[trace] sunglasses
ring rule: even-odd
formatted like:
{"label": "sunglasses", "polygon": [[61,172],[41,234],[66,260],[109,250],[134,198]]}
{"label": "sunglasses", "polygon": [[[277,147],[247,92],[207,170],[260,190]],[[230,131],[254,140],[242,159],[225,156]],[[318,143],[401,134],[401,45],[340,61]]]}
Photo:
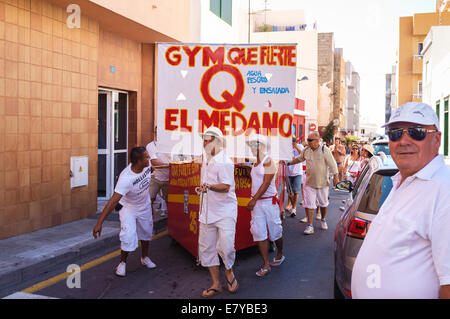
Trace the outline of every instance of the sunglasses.
{"label": "sunglasses", "polygon": [[399,141],[402,137],[404,133],[405,132],[409,133],[408,134],[413,140],[418,141],[423,141],[426,137],[428,133],[438,132],[437,131],[436,129],[427,129],[420,127],[412,127],[410,128],[405,129],[399,128],[393,128],[388,131],[387,134],[390,140],[390,141],[395,142]]}
{"label": "sunglasses", "polygon": [[257,142],[250,142],[247,144],[251,147],[256,147],[261,143]]}
{"label": "sunglasses", "polygon": [[312,142],[318,139],[307,139],[308,142]]}
{"label": "sunglasses", "polygon": [[352,148],[352,150],[360,150],[357,148]]}

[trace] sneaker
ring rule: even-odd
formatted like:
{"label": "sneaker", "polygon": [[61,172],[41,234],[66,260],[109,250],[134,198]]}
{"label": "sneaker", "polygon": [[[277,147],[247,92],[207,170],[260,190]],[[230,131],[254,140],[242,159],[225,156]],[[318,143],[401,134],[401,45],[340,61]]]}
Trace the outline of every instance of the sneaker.
{"label": "sneaker", "polygon": [[322,230],[327,230],[328,228],[327,224],[325,220],[321,220],[321,226]]}
{"label": "sneaker", "polygon": [[148,268],[155,268],[156,266],[157,265],[153,263],[148,256],[143,259],[142,257],[141,259],[141,263],[142,265],[147,267]]}
{"label": "sneaker", "polygon": [[316,217],[317,220],[321,220],[322,216],[321,218],[321,213],[319,212],[317,212]]}
{"label": "sneaker", "polygon": [[290,216],[293,217],[297,216],[296,215],[296,209],[292,209],[290,212]]}
{"label": "sneaker", "polygon": [[305,235],[309,235],[314,233],[314,229],[312,225],[309,224],[306,228],[304,232]]}
{"label": "sneaker", "polygon": [[126,275],[126,263],[124,262],[120,262],[118,266],[116,268],[116,275],[121,277],[125,277]]}
{"label": "sneaker", "polygon": [[309,222],[308,221],[308,219],[309,218],[305,217],[304,218],[300,220],[300,222],[305,223]]}

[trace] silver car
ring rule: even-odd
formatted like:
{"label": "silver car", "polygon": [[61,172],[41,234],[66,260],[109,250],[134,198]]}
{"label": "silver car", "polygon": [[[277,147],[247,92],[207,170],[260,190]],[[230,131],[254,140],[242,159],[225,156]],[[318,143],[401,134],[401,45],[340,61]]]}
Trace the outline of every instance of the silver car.
{"label": "silver car", "polygon": [[392,182],[391,177],[399,171],[391,158],[386,156],[373,156],[364,168],[353,188],[350,183],[342,182],[337,186],[342,190],[350,192],[348,199],[343,201],[345,205],[340,208],[342,214],[337,224],[335,231],[334,244],[335,275],[334,284],[334,295],[336,299],[351,298],[351,285],[352,269],[357,255],[372,221],[392,189]]}

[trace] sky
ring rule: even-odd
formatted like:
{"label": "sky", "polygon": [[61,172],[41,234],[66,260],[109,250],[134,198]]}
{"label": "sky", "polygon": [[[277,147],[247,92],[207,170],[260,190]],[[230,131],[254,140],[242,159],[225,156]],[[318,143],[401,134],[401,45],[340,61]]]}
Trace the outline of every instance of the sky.
{"label": "sky", "polygon": [[[368,122],[381,126],[385,121],[384,115],[385,101],[385,74],[390,73],[396,61],[396,54],[398,47],[398,34],[399,16],[410,16],[415,13],[434,12],[436,7],[435,0],[305,0],[267,0],[267,8],[273,10],[296,9],[304,9],[307,24],[317,22],[318,32],[334,32],[335,48],[343,48],[344,57],[345,61],[350,61],[360,76],[360,114],[362,118],[366,118]],[[264,8],[264,0],[251,0],[251,9],[255,10]],[[241,0],[241,4],[248,7],[248,0]]]}

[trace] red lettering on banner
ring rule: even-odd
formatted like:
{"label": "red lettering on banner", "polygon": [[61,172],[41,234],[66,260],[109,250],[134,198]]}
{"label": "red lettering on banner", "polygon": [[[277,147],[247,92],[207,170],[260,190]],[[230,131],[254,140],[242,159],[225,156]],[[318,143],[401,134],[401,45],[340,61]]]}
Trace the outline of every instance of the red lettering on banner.
{"label": "red lettering on banner", "polygon": [[219,128],[220,128],[224,135],[224,136],[228,136],[229,134],[229,133],[226,129],[230,124],[230,120],[226,118],[230,117],[230,111],[223,111],[221,112],[220,113],[220,124]]}
{"label": "red lettering on banner", "polygon": [[180,46],[170,46],[166,51],[165,56],[166,60],[170,65],[175,66],[179,65],[182,59],[181,54],[174,54],[171,56],[170,54],[175,51],[178,52],[180,51]]}
{"label": "red lettering on banner", "polygon": [[278,112],[273,112],[272,115],[272,119],[269,112],[264,112],[262,115],[262,125],[264,129],[266,131],[264,135],[268,135],[266,136],[272,135],[277,136],[278,126]]}
{"label": "red lettering on banner", "polygon": [[[241,64],[241,60],[240,53],[241,50],[238,48],[231,48],[228,52],[227,56],[228,60],[231,64]],[[233,57],[232,54],[234,53],[236,53],[238,54]]]}
{"label": "red lettering on banner", "polygon": [[192,132],[192,126],[189,126],[188,123],[188,110],[186,109],[181,109],[180,112],[180,130],[186,132]]}
{"label": "red lettering on banner", "polygon": [[207,111],[202,109],[201,108],[198,112],[198,120],[199,120],[201,124],[200,124],[198,129],[200,134],[204,132],[204,128],[208,128],[212,126],[219,127],[219,123],[220,119],[218,111],[212,111],[211,116],[209,116]]}
{"label": "red lettering on banner", "polygon": [[177,125],[173,125],[172,122],[179,120],[178,119],[176,115],[180,114],[178,109],[166,109],[165,112],[165,130],[172,131],[174,131],[178,129],[178,127]]}
{"label": "red lettering on banner", "polygon": [[193,50],[190,49],[189,46],[183,46],[183,48],[184,52],[188,55],[189,59],[188,65],[190,66],[188,67],[194,67],[195,65],[195,57],[197,54],[201,49],[201,47],[199,46],[195,46]]}
{"label": "red lettering on banner", "polygon": [[[292,115],[288,114],[282,114],[279,120],[279,132],[282,137],[286,137],[287,138],[291,137],[292,133],[292,123],[293,119]],[[287,120],[288,120],[288,129],[286,133],[284,130],[284,121]]]}
{"label": "red lettering on banner", "polygon": [[295,62],[292,60],[296,58],[296,54],[295,51],[296,47],[294,46],[286,46],[287,52],[287,66],[296,66],[296,62]]}
{"label": "red lettering on banner", "polygon": [[[245,116],[240,113],[236,112],[233,112],[232,115],[232,123],[231,121],[232,129],[232,135],[235,136],[241,135],[245,132],[247,125],[247,121],[245,117]],[[242,125],[240,129],[238,131],[237,128],[236,118],[238,118],[242,121]]]}
{"label": "red lettering on banner", "polygon": [[258,57],[257,52],[258,48],[257,47],[247,48],[247,64],[254,65],[258,64]]}
{"label": "red lettering on banner", "polygon": [[225,47],[219,47],[213,52],[210,47],[203,47],[203,52],[202,50],[203,56],[203,61],[202,66],[207,67],[210,65],[210,60],[213,64],[217,64],[222,65],[224,62],[224,57]]}
{"label": "red lettering on banner", "polygon": [[268,47],[266,46],[261,46],[260,49],[260,65],[265,65],[265,59],[267,55]]}
{"label": "red lettering on banner", "polygon": [[[244,80],[241,73],[239,69],[233,66],[224,64],[216,64],[208,69],[203,75],[201,80],[200,87],[200,91],[205,102],[211,107],[217,110],[225,110],[233,108],[240,112],[246,107],[241,101],[244,95],[245,87]],[[209,85],[213,77],[220,72],[226,72],[232,75],[235,80],[236,89],[233,95],[226,90],[222,92],[221,96],[226,101],[220,102],[214,99],[210,94]]]}
{"label": "red lettering on banner", "polygon": [[246,132],[246,136],[252,135],[251,134],[252,132],[250,131],[254,130],[256,134],[260,134],[259,133],[261,126],[257,112],[252,112],[250,115]]}

